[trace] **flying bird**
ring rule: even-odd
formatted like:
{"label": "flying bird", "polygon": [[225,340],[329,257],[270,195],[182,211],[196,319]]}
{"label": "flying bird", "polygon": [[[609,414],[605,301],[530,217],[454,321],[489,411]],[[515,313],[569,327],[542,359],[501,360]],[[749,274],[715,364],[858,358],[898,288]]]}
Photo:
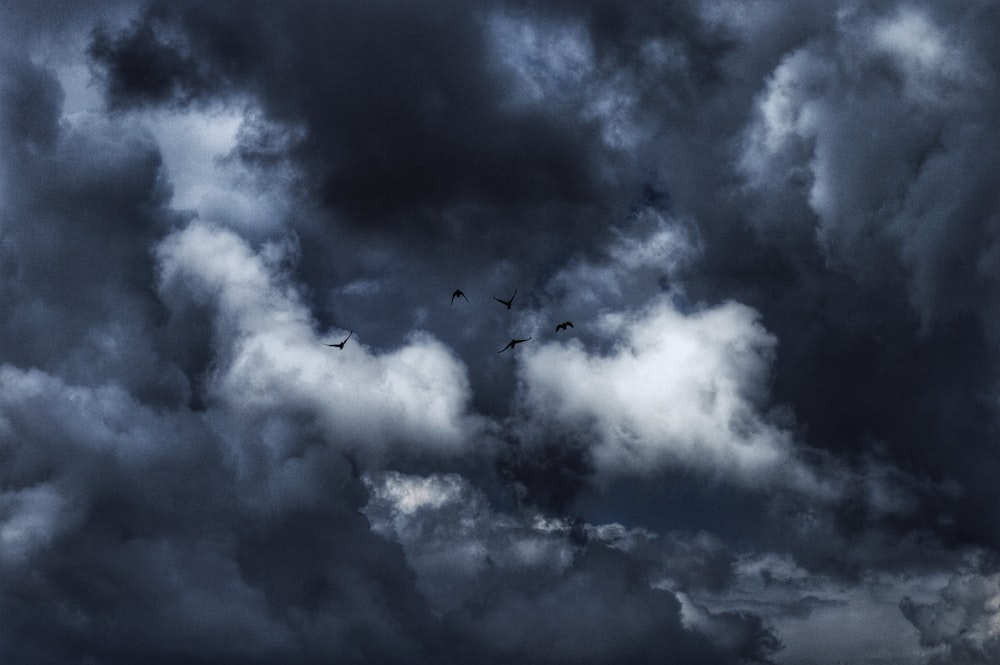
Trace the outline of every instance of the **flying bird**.
{"label": "flying bird", "polygon": [[324,345],[331,347],[335,347],[342,350],[347,342],[353,334],[353,331],[350,331],[349,336],[339,343],[327,344]]}
{"label": "flying bird", "polygon": [[531,337],[524,339],[513,339],[509,342],[507,346],[506,346],[497,353],[501,353],[509,349],[513,349],[516,345],[530,340]]}
{"label": "flying bird", "polygon": [[571,328],[575,327],[571,321],[566,321],[559,324],[555,328],[557,332],[566,329],[567,327]]}
{"label": "flying bird", "polygon": [[512,303],[517,292],[517,289],[515,289],[514,293],[509,300],[504,300],[494,297],[495,300],[505,305],[507,309],[511,309]]}
{"label": "flying bird", "polygon": [[451,299],[451,303],[452,305],[456,297],[460,297],[464,298],[468,303],[468,299],[462,291],[458,289],[456,289],[452,295]]}

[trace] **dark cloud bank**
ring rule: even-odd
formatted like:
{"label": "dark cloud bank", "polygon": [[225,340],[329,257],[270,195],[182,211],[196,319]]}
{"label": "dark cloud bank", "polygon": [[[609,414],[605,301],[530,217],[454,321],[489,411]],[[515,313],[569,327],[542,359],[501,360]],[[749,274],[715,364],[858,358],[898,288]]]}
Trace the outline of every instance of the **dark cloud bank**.
{"label": "dark cloud bank", "polygon": [[[7,3],[0,13],[0,661],[41,663],[516,662],[547,663],[989,663],[1000,653],[998,458],[1000,375],[999,12],[992,2],[511,2],[317,2]],[[512,336],[532,340],[498,355]],[[494,302],[518,290],[511,309]],[[457,286],[469,300],[448,301]]]}

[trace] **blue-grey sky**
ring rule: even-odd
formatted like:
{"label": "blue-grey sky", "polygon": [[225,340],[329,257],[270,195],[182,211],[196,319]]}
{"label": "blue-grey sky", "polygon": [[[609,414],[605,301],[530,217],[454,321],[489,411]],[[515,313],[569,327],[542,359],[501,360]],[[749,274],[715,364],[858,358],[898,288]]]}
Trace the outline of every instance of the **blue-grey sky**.
{"label": "blue-grey sky", "polygon": [[994,663],[1000,654],[1000,137],[1000,9],[990,0],[686,1],[144,1],[70,2],[4,2],[0,14],[0,661],[44,663],[735,663],[912,665]]}

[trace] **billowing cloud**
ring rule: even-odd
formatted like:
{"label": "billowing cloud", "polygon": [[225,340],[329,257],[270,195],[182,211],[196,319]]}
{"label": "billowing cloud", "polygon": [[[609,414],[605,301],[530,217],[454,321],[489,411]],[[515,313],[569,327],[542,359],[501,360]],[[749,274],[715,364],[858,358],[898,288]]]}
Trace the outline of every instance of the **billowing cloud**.
{"label": "billowing cloud", "polygon": [[[839,12],[834,37],[819,36],[784,56],[771,73],[757,100],[756,117],[747,130],[741,163],[752,187],[763,195],[790,202],[774,212],[786,217],[762,224],[801,224],[815,230],[815,237],[830,264],[867,282],[884,278],[887,265],[898,264],[907,274],[909,300],[927,325],[938,316],[950,316],[994,292],[992,272],[983,269],[995,254],[993,220],[996,202],[987,191],[996,131],[990,108],[997,94],[989,65],[980,59],[978,40],[967,23],[944,23],[942,14],[913,4],[880,11],[848,4]],[[809,208],[790,208],[795,199]],[[969,21],[979,10],[969,7]]]}
{"label": "billowing cloud", "polygon": [[[900,2],[739,0],[368,3],[119,0],[99,3],[11,2],[0,4],[0,624],[0,661],[48,663],[493,662],[986,662],[995,655],[998,385],[997,39],[1000,13],[990,0]],[[497,354],[512,337],[531,341]]]}
{"label": "billowing cloud", "polygon": [[[690,593],[692,604],[708,608],[716,612],[749,612],[767,617],[771,629],[781,637],[783,648],[774,658],[779,663],[822,662],[920,662],[928,656],[917,632],[899,610],[899,603],[907,597],[932,598],[942,576],[926,570],[920,575],[879,573],[869,575],[853,584],[845,585],[838,578],[814,573],[800,566],[788,555],[748,553],[739,556],[733,567],[732,584],[720,595],[703,591]],[[851,640],[843,639],[844,631],[849,631]]]}
{"label": "billowing cloud", "polygon": [[[637,214],[631,234],[609,245],[605,256],[598,260],[577,259],[548,283],[552,307],[577,321],[566,341],[539,327],[545,324],[536,316],[524,315],[523,322],[541,342],[524,346],[519,367],[519,402],[530,438],[545,440],[554,432],[572,432],[598,474],[653,476],[666,469],[681,468],[747,487],[783,487],[829,497],[839,491],[835,477],[822,480],[797,456],[793,425],[769,404],[769,382],[778,342],[762,325],[759,313],[741,303],[691,304],[685,294],[685,274],[700,251],[687,226],[649,207]],[[626,297],[642,304],[624,311],[614,306]]]}
{"label": "billowing cloud", "polygon": [[[380,448],[400,441],[419,442],[430,450],[455,450],[470,438],[473,420],[465,414],[469,387],[462,364],[439,342],[427,334],[414,333],[407,346],[379,356],[366,351],[362,338],[340,330],[330,332],[337,342],[352,336],[343,349],[329,348],[318,337],[308,313],[292,286],[271,272],[281,263],[288,248],[268,244],[257,256],[243,240],[230,231],[196,223],[165,239],[157,251],[160,262],[160,287],[168,307],[207,305],[213,309],[214,367],[206,389],[206,400],[219,403],[232,419],[225,423],[231,432],[248,425],[259,436],[269,414],[293,415],[314,421],[317,435],[359,449]],[[277,424],[275,445],[297,444],[281,441],[281,426]]]}
{"label": "billowing cloud", "polygon": [[[621,525],[582,525],[541,518],[526,519],[494,512],[485,497],[458,476],[409,476],[393,472],[366,479],[373,496],[364,510],[376,531],[400,543],[417,574],[419,584],[448,624],[467,632],[480,646],[511,659],[531,658],[545,662],[600,662],[624,657],[634,662],[656,662],[669,641],[672,651],[703,662],[760,661],[781,647],[774,635],[764,627],[758,616],[734,613],[714,614],[703,608],[696,609],[684,593],[675,594],[653,585],[651,574],[661,565],[670,566],[678,561],[663,561],[671,555],[649,546],[649,534],[624,534]],[[641,556],[637,556],[635,537],[646,542]],[[689,539],[677,535],[673,546]],[[690,546],[698,548],[698,539],[691,539]]]}
{"label": "billowing cloud", "polygon": [[822,485],[805,467],[793,459],[792,434],[760,412],[766,399],[768,372],[776,340],[763,329],[755,312],[734,302],[683,315],[665,298],[660,298],[635,315],[608,314],[596,323],[615,343],[608,355],[589,355],[579,343],[550,344],[526,353],[522,373],[525,403],[564,427],[591,433],[595,440],[592,454],[598,470],[609,473],[652,473],[675,464],[751,486],[777,484],[822,494]]}
{"label": "billowing cloud", "polygon": [[940,597],[930,602],[922,602],[906,597],[901,601],[901,609],[906,617],[919,631],[922,644],[933,649],[932,662],[971,664],[993,662],[1000,653],[1000,575],[968,572],[952,578],[940,592]]}

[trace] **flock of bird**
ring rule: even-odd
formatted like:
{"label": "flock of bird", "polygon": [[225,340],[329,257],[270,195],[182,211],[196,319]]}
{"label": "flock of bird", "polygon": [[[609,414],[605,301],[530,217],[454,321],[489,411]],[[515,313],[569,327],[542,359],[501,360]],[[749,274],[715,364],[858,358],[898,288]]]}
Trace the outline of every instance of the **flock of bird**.
{"label": "flock of bird", "polygon": [[[502,353],[509,349],[514,349],[515,345],[530,341],[532,337],[520,339],[514,338],[502,349],[496,353]],[[502,304],[510,311],[513,301],[517,294],[517,289],[515,288],[514,292],[509,299],[505,300],[494,296],[494,300]],[[335,347],[342,350],[347,342],[353,334],[353,329],[346,338],[340,342],[336,343],[324,343],[329,347]],[[453,305],[456,298],[461,298],[470,302],[462,290],[456,288],[451,297],[451,305]],[[575,327],[571,321],[566,321],[557,325],[554,329],[558,332]]]}

